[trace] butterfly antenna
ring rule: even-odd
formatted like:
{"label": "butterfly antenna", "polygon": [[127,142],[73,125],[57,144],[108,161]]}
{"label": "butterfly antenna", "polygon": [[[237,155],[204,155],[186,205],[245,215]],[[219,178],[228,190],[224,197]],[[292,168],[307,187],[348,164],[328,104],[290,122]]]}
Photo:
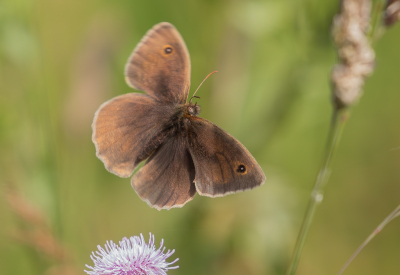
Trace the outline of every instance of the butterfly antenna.
{"label": "butterfly antenna", "polygon": [[196,93],[207,78],[211,75],[218,72],[219,71],[214,71],[210,73],[205,77],[205,78],[200,84],[196,90],[195,91],[189,102],[190,104],[191,102],[194,97],[199,98],[201,97],[195,96]]}

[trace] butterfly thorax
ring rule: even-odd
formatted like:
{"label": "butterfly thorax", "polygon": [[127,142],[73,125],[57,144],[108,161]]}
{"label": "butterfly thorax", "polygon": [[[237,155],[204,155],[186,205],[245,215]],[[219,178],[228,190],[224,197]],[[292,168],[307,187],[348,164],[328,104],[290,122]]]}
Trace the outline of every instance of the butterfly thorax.
{"label": "butterfly thorax", "polygon": [[190,123],[191,120],[199,115],[201,110],[200,106],[195,103],[188,102],[188,103],[181,105],[177,107],[175,115],[172,116],[170,121],[170,125],[172,125],[172,132],[178,131],[179,132],[183,130],[183,129],[187,129],[187,127]]}
{"label": "butterfly thorax", "polygon": [[182,136],[186,136],[187,132],[187,128],[190,124],[190,120],[199,115],[201,110],[200,106],[195,103],[189,103],[184,104],[180,105],[176,105],[171,110],[170,107],[160,109],[160,112],[169,117],[171,117],[168,120],[164,121],[163,125],[162,130],[155,135],[151,138],[147,140],[146,145],[140,151],[138,155],[138,159],[137,163],[146,159],[147,158],[164,143],[173,137]]}

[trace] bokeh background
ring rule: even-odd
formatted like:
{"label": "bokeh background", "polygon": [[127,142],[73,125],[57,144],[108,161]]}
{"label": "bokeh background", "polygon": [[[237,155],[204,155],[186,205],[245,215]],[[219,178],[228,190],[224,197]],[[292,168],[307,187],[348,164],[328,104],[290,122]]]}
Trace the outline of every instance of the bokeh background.
{"label": "bokeh background", "polygon": [[[330,35],[330,25],[339,5],[337,0],[249,0],[221,0],[119,1],[1,0],[0,5],[0,179],[1,185],[0,216],[0,274],[84,274],[85,264],[93,265],[89,254],[108,240],[119,241],[125,236],[154,233],[157,245],[163,237],[166,247],[177,251],[170,259],[179,258],[180,268],[168,274],[285,274],[308,199],[321,162],[331,117],[329,73],[337,59]],[[267,177],[266,185],[250,191],[215,199],[197,195],[181,209],[157,211],[141,200],[130,186],[130,181],[108,173],[96,155],[91,138],[91,124],[96,108],[112,97],[133,91],[124,83],[123,70],[130,53],[149,28],[161,21],[172,22],[181,33],[189,49],[192,65],[192,92],[208,73],[214,70],[220,71],[208,79],[198,92],[203,117],[217,124],[241,141],[259,162]],[[335,274],[366,237],[400,203],[400,23],[387,30],[375,44],[377,59],[375,72],[367,81],[362,99],[354,109],[343,134],[323,203],[316,213],[297,274]],[[400,218],[389,224],[357,257],[345,274],[400,274]]]}

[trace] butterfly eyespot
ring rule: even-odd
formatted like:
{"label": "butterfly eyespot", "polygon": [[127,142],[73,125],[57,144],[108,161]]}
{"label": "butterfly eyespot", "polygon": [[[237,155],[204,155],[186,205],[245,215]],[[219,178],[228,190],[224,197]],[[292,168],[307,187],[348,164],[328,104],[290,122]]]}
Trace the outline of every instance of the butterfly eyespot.
{"label": "butterfly eyespot", "polygon": [[242,164],[240,164],[237,168],[236,172],[237,171],[239,173],[243,174],[247,172],[246,166]]}
{"label": "butterfly eyespot", "polygon": [[171,46],[167,45],[165,46],[164,47],[164,53],[167,54],[171,54],[173,52],[173,48]]}

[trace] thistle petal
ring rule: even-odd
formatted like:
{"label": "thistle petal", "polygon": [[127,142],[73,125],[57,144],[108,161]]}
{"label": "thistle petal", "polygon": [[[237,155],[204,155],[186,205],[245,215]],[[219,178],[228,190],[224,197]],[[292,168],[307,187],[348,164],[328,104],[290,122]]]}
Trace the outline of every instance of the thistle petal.
{"label": "thistle petal", "polygon": [[87,265],[86,266],[89,270],[83,270],[90,275],[103,275],[107,274],[120,275],[166,275],[168,270],[180,268],[177,266],[170,266],[178,261],[178,258],[167,264],[166,259],[170,257],[176,250],[168,250],[165,254],[164,240],[162,239],[159,247],[157,250],[154,244],[154,235],[150,234],[148,244],[146,244],[143,235],[130,237],[129,239],[125,237],[119,242],[119,246],[112,241],[107,241],[103,249],[99,244],[97,247],[99,251],[93,252],[90,256],[94,263],[94,267]]}

